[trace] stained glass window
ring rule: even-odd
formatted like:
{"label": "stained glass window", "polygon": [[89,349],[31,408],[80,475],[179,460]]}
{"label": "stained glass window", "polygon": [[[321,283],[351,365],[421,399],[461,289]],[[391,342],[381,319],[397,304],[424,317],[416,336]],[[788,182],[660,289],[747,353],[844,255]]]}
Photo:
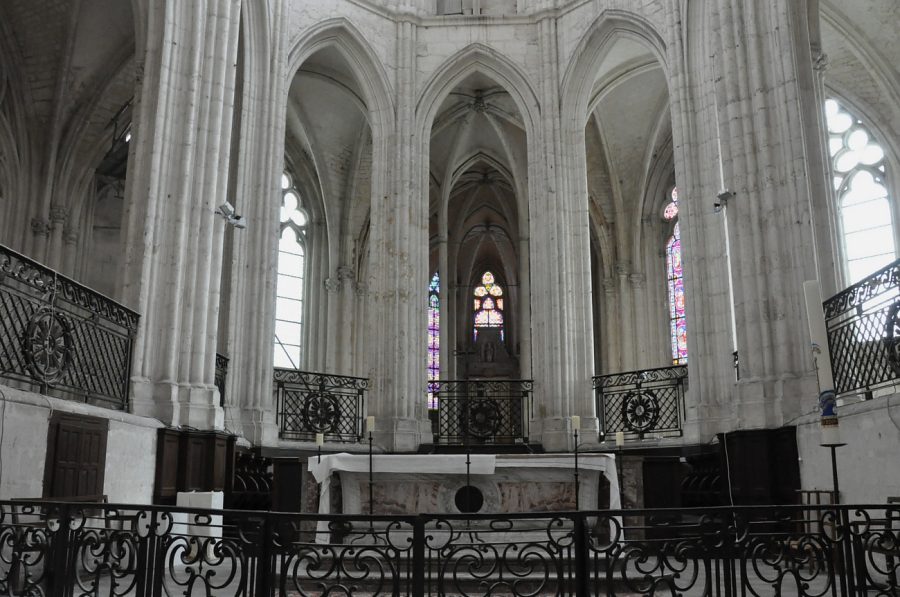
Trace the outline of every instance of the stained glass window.
{"label": "stained glass window", "polygon": [[[686,364],[688,356],[687,347],[687,330],[685,312],[685,294],[684,287],[679,223],[675,221],[673,233],[666,245],[666,261],[670,327],[670,340],[673,364]],[[673,188],[671,195],[671,202],[667,204],[663,216],[665,220],[670,221],[678,219],[678,195],[677,188]]]}
{"label": "stained glass window", "polygon": [[277,269],[275,336],[274,343],[274,367],[296,368],[300,365],[303,328],[303,317],[306,257],[306,236],[308,215],[302,205],[302,201],[290,175],[285,171],[281,178],[281,203],[279,232],[280,236]]}
{"label": "stained glass window", "polygon": [[[429,286],[428,303],[428,381],[437,381],[440,377],[440,302],[439,298],[440,288],[439,274],[435,272],[431,279]],[[433,393],[435,389],[434,384],[428,384],[428,409],[437,409],[437,400]]]}
{"label": "stained glass window", "polygon": [[863,122],[835,100],[831,98],[825,102],[826,121],[828,130],[829,147],[834,177],[833,182],[837,197],[844,243],[848,280],[850,284],[857,282],[893,261],[896,253],[890,200],[886,182],[885,152]]}
{"label": "stained glass window", "polygon": [[504,337],[503,322],[504,324],[503,311],[503,291],[501,286],[496,283],[494,276],[489,270],[482,275],[481,284],[474,289],[474,339],[477,339],[479,328],[487,328],[491,327],[500,328],[500,337],[502,341]]}

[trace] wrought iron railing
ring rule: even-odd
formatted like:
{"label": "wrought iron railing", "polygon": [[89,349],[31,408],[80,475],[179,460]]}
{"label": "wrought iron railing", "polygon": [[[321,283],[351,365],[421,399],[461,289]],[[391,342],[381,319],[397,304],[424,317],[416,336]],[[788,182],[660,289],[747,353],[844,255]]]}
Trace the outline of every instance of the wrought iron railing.
{"label": "wrought iron railing", "polygon": [[528,425],[531,417],[533,380],[441,380],[429,382],[429,389],[437,406],[435,443],[453,445],[474,444],[478,445],[528,443]]}
{"label": "wrought iron railing", "polygon": [[229,358],[216,352],[215,359],[215,383],[220,395],[220,406],[225,407],[225,386],[227,375],[229,360]]}
{"label": "wrought iron railing", "polygon": [[369,379],[276,368],[274,372],[274,388],[278,414],[279,433],[282,439],[314,441],[316,433],[323,433],[326,441],[357,442],[361,440],[365,398]]}
{"label": "wrought iron railing", "polygon": [[386,516],[325,515],[185,509],[156,506],[22,502],[0,502],[0,590],[6,595],[133,595],[137,597],[184,594],[272,597],[276,595],[551,595],[568,596],[699,595],[711,597],[793,595],[804,597],[883,597],[900,595],[900,544],[897,537],[900,508],[893,506],[781,506],[664,510]]}
{"label": "wrought iron railing", "polygon": [[873,391],[897,383],[900,378],[900,259],[890,265],[828,299],[823,303],[836,394],[840,395]]}
{"label": "wrought iron railing", "polygon": [[126,409],[134,338],[137,331],[139,315],[116,302],[0,244],[0,376],[42,393],[118,409]]}
{"label": "wrought iron railing", "polygon": [[626,440],[649,437],[676,437],[682,435],[682,424],[684,417],[684,394],[688,371],[686,365],[681,365],[593,377],[597,413],[600,420],[601,440],[622,431]]}

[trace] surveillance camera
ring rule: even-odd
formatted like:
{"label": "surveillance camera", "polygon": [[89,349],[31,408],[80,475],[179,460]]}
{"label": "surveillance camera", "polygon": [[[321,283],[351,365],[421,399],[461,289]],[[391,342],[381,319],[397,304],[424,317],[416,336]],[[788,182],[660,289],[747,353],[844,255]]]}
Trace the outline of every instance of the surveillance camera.
{"label": "surveillance camera", "polygon": [[227,219],[234,217],[235,213],[234,207],[227,201],[226,201],[217,208],[217,213],[221,215]]}
{"label": "surveillance camera", "polygon": [[247,226],[247,222],[245,217],[241,216],[235,216],[228,219],[228,223],[235,227],[237,229],[245,229]]}

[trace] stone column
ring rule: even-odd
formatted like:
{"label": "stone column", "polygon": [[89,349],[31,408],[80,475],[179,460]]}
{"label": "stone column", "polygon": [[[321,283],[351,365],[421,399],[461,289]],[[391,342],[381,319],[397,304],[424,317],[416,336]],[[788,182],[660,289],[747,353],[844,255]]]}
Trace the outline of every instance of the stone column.
{"label": "stone column", "polygon": [[774,0],[748,3],[735,0],[717,0],[711,14],[713,37],[709,46],[715,72],[715,103],[708,119],[718,119],[725,184],[736,194],[727,207],[731,268],[733,272],[737,345],[741,361],[741,376],[732,399],[737,425],[744,427],[775,427],[799,415],[817,395],[817,383],[809,352],[802,281],[815,278],[817,268],[811,211],[812,197],[825,175],[820,158],[812,156],[807,141],[821,134],[804,114],[802,106],[814,97],[814,92],[805,82],[811,78],[810,48],[800,30],[805,29],[807,16],[793,0]]}
{"label": "stone column", "polygon": [[647,303],[646,290],[646,276],[642,273],[631,273],[629,279],[634,306],[633,349],[634,369],[643,369],[649,367],[651,359],[649,351],[651,345],[650,338],[652,337],[649,328],[650,324],[658,318],[658,313],[652,311]]}
{"label": "stone column", "polygon": [[[426,322],[428,259],[427,182],[422,157],[416,149],[422,142],[414,130],[416,98],[415,90],[417,25],[403,14],[396,23],[395,121],[386,113],[377,114],[373,121],[373,168],[370,251],[372,262],[367,283],[369,290],[369,310],[370,392],[369,413],[376,417],[375,442],[389,451],[407,452],[416,450],[419,444],[432,442],[426,406]],[[409,286],[397,284],[398,279],[420,281]]]}
{"label": "stone column", "polygon": [[229,336],[226,341],[230,362],[226,393],[226,426],[232,430],[239,430],[254,443],[272,445],[277,437],[274,396],[272,385],[274,327],[279,219],[281,189],[280,178],[284,165],[284,144],[287,100],[286,96],[285,35],[284,0],[245,3],[243,17],[248,34],[242,39],[245,48],[238,152],[236,158],[236,189],[234,193],[236,208],[249,220],[247,229],[235,232],[233,241],[231,293],[229,303]]}
{"label": "stone column", "polygon": [[32,218],[30,223],[32,232],[31,239],[31,251],[26,253],[39,262],[46,262],[46,249],[49,244],[48,240],[51,233],[51,225],[48,220],[40,218]]}
{"label": "stone column", "polygon": [[240,0],[210,0],[199,4],[165,0],[138,4],[136,21],[146,28],[138,31],[138,82],[135,98],[134,138],[126,194],[126,249],[123,297],[142,317],[136,342],[132,383],[133,412],[156,417],[172,425],[185,424],[200,428],[221,428],[223,419],[214,378],[224,222],[214,211],[226,198],[235,89],[235,67],[240,16]]}
{"label": "stone column", "polygon": [[50,218],[49,239],[46,260],[46,264],[50,267],[58,271],[62,270],[62,259],[64,230],[68,216],[68,207],[57,205],[52,205],[50,211]]}
{"label": "stone column", "polygon": [[451,347],[450,345],[451,329],[449,313],[450,299],[450,282],[455,276],[451,275],[449,267],[447,219],[447,210],[445,205],[439,208],[438,272],[440,277],[440,302],[439,353],[440,379],[445,380],[449,379]]}

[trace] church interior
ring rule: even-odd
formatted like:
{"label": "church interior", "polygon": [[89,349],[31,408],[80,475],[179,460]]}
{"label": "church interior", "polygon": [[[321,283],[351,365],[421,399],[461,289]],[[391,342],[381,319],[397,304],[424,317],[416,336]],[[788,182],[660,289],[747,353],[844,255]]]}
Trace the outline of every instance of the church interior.
{"label": "church interior", "polygon": [[0,2],[0,592],[13,595],[130,594],[340,595],[655,595],[900,595],[900,9],[894,0],[4,0]]}

